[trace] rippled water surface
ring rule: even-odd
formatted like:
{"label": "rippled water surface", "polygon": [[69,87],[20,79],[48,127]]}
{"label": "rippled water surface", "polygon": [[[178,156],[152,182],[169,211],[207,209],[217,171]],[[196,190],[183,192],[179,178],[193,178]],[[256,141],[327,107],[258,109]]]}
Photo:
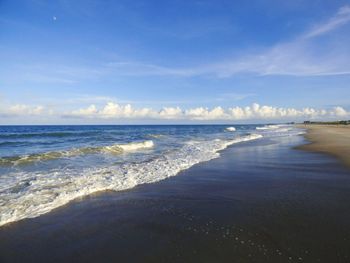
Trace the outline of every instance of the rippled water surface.
{"label": "rippled water surface", "polygon": [[187,169],[195,164],[213,159],[219,156],[219,151],[230,145],[247,141],[258,140],[264,137],[293,136],[302,132],[292,126],[284,125],[199,125],[193,126],[184,126],[0,126],[0,225],[26,218],[35,217],[48,212],[55,208],[65,204],[71,200],[99,191],[110,190],[118,191],[128,189],[140,184],[155,182],[177,174],[179,171]]}

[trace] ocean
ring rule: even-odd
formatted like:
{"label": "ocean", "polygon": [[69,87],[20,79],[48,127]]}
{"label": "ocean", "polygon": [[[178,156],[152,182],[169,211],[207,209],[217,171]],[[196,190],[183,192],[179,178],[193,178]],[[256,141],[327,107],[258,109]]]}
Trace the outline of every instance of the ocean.
{"label": "ocean", "polygon": [[121,191],[132,188],[138,185],[153,183],[174,176],[196,164],[220,157],[220,151],[231,145],[268,138],[296,136],[304,132],[291,125],[278,125],[177,125],[92,126],[0,126],[0,226],[23,219],[37,217],[66,204],[72,200],[97,192],[110,190],[115,191]]}

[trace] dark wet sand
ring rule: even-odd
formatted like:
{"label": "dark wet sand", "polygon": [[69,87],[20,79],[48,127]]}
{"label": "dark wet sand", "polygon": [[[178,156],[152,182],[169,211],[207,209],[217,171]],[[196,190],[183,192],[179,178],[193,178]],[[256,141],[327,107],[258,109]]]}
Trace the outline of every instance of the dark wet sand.
{"label": "dark wet sand", "polygon": [[259,262],[328,262],[350,262],[350,172],[334,158],[321,154],[306,152],[291,148],[301,143],[305,143],[303,136],[285,139],[263,140],[236,145],[223,152],[221,158],[198,165],[175,177],[153,184],[140,186],[128,191],[116,193],[105,193],[74,201],[68,205],[38,218],[26,220],[0,228],[0,262]]}

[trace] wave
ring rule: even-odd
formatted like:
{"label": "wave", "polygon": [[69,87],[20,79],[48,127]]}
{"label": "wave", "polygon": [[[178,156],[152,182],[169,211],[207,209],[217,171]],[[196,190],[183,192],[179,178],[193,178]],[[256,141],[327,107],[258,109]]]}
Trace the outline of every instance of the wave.
{"label": "wave", "polygon": [[186,144],[181,148],[175,151],[168,152],[159,157],[143,163],[125,163],[121,165],[111,166],[103,168],[89,168],[81,170],[65,169],[58,169],[43,173],[38,172],[34,173],[16,172],[0,177],[0,197],[0,226],[5,224],[23,219],[36,217],[42,214],[47,213],[53,209],[66,204],[72,200],[81,197],[100,191],[112,190],[117,191],[129,189],[138,185],[156,182],[178,174],[181,171],[189,168],[198,163],[207,161],[221,156],[218,152],[233,144],[257,139],[262,137],[261,135],[253,134],[230,140],[221,140],[203,141],[200,143]]}
{"label": "wave", "polygon": [[259,131],[258,130],[259,134],[261,132],[264,136],[265,137],[273,138],[282,137],[296,136],[297,135],[303,134],[306,132],[302,130],[291,125],[285,124],[282,124],[278,125],[269,125],[266,127],[259,127],[264,129],[258,129]]}
{"label": "wave", "polygon": [[153,141],[149,140],[142,142],[134,142],[126,144],[115,144],[107,146],[91,147],[76,148],[68,150],[56,151],[26,155],[5,157],[0,157],[0,166],[12,166],[28,164],[43,161],[53,160],[55,159],[71,157],[88,154],[104,153],[111,154],[120,154],[124,152],[135,151],[141,149],[152,148],[154,145]]}
{"label": "wave", "polygon": [[224,130],[232,132],[237,130],[236,129],[235,127],[234,127],[228,127]]}
{"label": "wave", "polygon": [[102,151],[104,152],[108,152],[113,153],[116,151],[118,152],[121,148],[122,151],[134,151],[139,149],[152,148],[154,145],[153,141],[149,140],[147,141],[140,142],[136,142],[125,144],[114,144],[116,145],[102,147]]}
{"label": "wave", "polygon": [[281,127],[280,125],[266,125],[262,127],[256,127],[256,130],[266,130],[277,129]]}

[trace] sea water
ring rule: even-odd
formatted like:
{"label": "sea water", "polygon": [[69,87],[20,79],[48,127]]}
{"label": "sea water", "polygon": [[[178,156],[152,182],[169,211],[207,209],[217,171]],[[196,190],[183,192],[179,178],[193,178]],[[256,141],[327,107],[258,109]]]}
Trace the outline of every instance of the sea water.
{"label": "sea water", "polygon": [[0,226],[12,222],[27,218],[37,217],[67,203],[72,200],[81,197],[100,191],[112,190],[117,191],[125,190],[141,184],[156,182],[176,175],[181,171],[187,169],[196,164],[219,157],[220,151],[231,145],[276,136],[292,136],[302,133],[292,125],[194,125],[100,126],[0,126]]}

